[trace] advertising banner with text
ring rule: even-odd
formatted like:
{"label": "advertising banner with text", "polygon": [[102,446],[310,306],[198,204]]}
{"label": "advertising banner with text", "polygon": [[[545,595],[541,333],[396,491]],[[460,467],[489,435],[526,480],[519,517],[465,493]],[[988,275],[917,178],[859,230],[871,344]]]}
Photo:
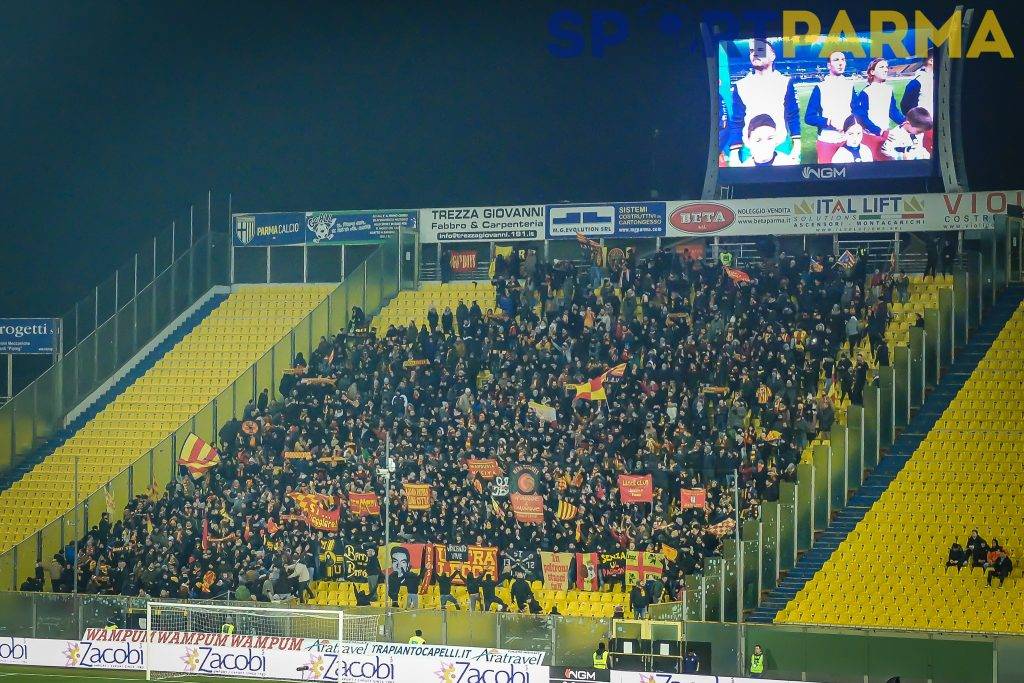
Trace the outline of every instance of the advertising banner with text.
{"label": "advertising banner with text", "polygon": [[521,205],[513,206],[459,207],[420,209],[420,239],[423,244],[480,241],[497,241],[501,242],[539,240],[544,239],[544,205]]}
{"label": "advertising banner with text", "polygon": [[1009,206],[1024,203],[1024,191],[937,194],[830,196],[731,200],[669,201],[667,212],[667,237],[714,237],[769,234],[781,235],[961,230],[986,230],[994,228],[994,215],[1006,213]]}

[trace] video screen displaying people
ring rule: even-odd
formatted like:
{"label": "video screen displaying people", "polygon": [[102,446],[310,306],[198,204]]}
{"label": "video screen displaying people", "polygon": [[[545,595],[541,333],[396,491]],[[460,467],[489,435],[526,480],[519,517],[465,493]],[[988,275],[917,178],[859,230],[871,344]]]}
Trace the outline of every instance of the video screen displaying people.
{"label": "video screen displaying people", "polygon": [[[820,165],[877,164],[868,175],[907,175],[904,170],[882,162],[920,162],[911,175],[928,175],[934,148],[934,55],[898,57],[886,46],[881,57],[872,57],[870,34],[857,35],[858,50],[829,50],[825,36],[814,42],[802,41],[796,45],[794,57],[785,58],[782,38],[747,39],[719,42],[719,168],[742,169]],[[915,48],[913,31],[903,41],[911,56]],[[734,180],[742,179],[742,171],[728,172]]]}

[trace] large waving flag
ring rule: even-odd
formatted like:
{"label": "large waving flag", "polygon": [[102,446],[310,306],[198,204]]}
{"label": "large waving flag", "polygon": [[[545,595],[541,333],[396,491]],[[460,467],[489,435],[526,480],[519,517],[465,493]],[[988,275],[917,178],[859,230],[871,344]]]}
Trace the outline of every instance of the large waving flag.
{"label": "large waving flag", "polygon": [[338,531],[339,526],[340,510],[335,504],[334,496],[316,493],[292,492],[287,495],[294,500],[301,510],[307,523],[311,528],[323,531]]}
{"label": "large waving flag", "polygon": [[575,400],[603,401],[607,401],[607,394],[604,385],[606,380],[615,381],[620,379],[624,376],[626,365],[624,362],[607,370],[601,374],[585,383],[575,384],[567,384],[569,388],[574,389],[576,393]]}
{"label": "large waving flag", "polygon": [[580,510],[579,506],[564,500],[559,500],[556,515],[556,519],[564,521],[570,521],[576,519],[579,514]]}
{"label": "large waving flag", "polygon": [[178,456],[178,464],[187,468],[194,478],[200,478],[208,470],[220,462],[219,454],[217,450],[194,433],[190,433],[183,443]]}
{"label": "large waving flag", "polygon": [[737,284],[751,282],[751,277],[744,270],[728,267],[724,267],[724,274]]}

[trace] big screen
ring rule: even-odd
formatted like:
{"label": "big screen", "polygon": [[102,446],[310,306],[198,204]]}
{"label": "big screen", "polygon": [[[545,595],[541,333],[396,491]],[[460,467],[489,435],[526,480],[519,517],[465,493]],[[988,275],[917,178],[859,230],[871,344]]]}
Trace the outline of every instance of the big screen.
{"label": "big screen", "polygon": [[792,45],[793,57],[787,57],[782,38],[728,40],[718,42],[719,183],[786,182],[816,179],[857,179],[926,176],[933,174],[935,147],[935,60],[931,53],[914,57],[915,37],[912,30],[902,40],[905,50],[902,56],[880,41],[874,52],[870,33],[849,37],[840,50],[823,35],[816,40],[804,38]]}

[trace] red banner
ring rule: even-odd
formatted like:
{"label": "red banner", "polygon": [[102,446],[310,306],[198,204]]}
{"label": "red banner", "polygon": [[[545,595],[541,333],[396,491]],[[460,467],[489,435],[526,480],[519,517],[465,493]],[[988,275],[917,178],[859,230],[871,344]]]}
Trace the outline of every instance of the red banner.
{"label": "red banner", "polygon": [[334,497],[323,494],[293,492],[288,494],[297,504],[302,512],[307,525],[314,529],[322,531],[338,531],[339,526],[340,510],[334,503]]}
{"label": "red banner", "polygon": [[599,553],[576,553],[576,585],[579,590],[595,591],[599,590],[600,585],[599,576]]}
{"label": "red banner", "polygon": [[650,503],[653,499],[653,492],[652,475],[618,475],[618,482],[621,503]]}
{"label": "red banner", "polygon": [[456,585],[464,585],[464,578],[471,572],[477,576],[489,573],[494,580],[498,580],[498,548],[482,546],[455,546],[435,545],[434,550],[436,559],[435,564],[437,573],[451,574],[459,570],[463,578],[453,581]]}
{"label": "red banner", "polygon": [[468,459],[466,462],[471,476],[479,475],[482,479],[491,480],[503,473],[503,472],[496,459]]}
{"label": "red banner", "polygon": [[452,252],[450,262],[452,273],[465,273],[474,271],[477,267],[477,253],[474,251],[468,251],[464,252]]}
{"label": "red banner", "polygon": [[707,494],[705,489],[700,488],[696,489],[681,489],[680,494],[680,508],[687,509],[693,508],[698,509],[702,509],[706,506]]}
{"label": "red banner", "polygon": [[429,510],[431,506],[431,486],[427,484],[403,484],[408,508],[411,510]]}
{"label": "red banner", "polygon": [[361,517],[380,514],[380,504],[376,493],[350,493],[348,503],[351,514]]}
{"label": "red banner", "polygon": [[537,494],[520,494],[514,493],[510,495],[513,511],[518,521],[522,523],[533,524],[539,524],[543,523],[544,517],[544,501],[543,497]]}

